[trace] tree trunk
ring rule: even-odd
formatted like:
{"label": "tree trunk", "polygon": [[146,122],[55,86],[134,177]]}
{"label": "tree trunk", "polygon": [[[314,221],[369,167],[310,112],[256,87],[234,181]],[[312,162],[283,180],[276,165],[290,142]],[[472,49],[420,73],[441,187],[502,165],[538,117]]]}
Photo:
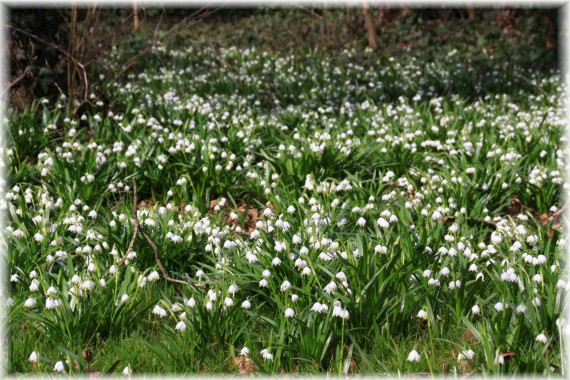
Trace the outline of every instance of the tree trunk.
{"label": "tree trunk", "polygon": [[474,7],[470,6],[468,8],[468,16],[469,20],[474,21],[476,20],[476,9]]}
{"label": "tree trunk", "polygon": [[134,31],[137,31],[139,28],[139,21],[138,12],[138,8],[136,0],[133,3],[133,8],[134,26]]}
{"label": "tree trunk", "polygon": [[374,22],[371,16],[368,11],[368,4],[364,2],[363,6],[363,10],[362,10],[365,23],[366,31],[367,29],[368,43],[369,47],[375,50],[378,49],[378,45]]}

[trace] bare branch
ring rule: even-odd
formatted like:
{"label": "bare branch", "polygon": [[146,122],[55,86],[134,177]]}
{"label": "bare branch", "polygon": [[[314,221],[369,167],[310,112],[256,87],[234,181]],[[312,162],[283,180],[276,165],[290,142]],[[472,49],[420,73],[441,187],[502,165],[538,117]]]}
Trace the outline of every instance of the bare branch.
{"label": "bare branch", "polygon": [[[180,284],[191,285],[188,282],[181,280],[173,278],[170,276],[161,262],[158,248],[152,240],[146,233],[140,224],[137,213],[138,211],[137,199],[136,195],[137,191],[137,186],[136,181],[133,177],[133,188],[135,203],[135,210],[134,217],[136,229],[135,231],[140,231],[140,232],[150,246],[154,253],[156,262],[163,276],[167,281]],[[136,236],[136,232],[130,242],[133,243]]]}
{"label": "bare branch", "polygon": [[138,233],[139,227],[139,221],[137,216],[138,210],[137,187],[136,182],[137,181],[133,180],[133,202],[134,216],[135,214],[134,221],[134,231],[130,243],[124,256],[121,261],[117,265],[117,267],[121,266],[127,258],[132,250]]}
{"label": "bare branch", "polygon": [[27,66],[22,74],[19,75],[13,82],[9,83],[7,87],[4,90],[1,95],[1,97],[5,97],[3,96],[13,87],[27,76],[32,72],[32,66]]}

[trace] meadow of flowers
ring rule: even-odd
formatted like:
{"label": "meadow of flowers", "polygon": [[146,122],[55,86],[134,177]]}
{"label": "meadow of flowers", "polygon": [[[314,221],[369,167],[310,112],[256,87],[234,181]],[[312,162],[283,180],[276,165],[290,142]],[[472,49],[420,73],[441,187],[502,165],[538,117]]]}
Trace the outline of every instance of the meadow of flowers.
{"label": "meadow of flowers", "polygon": [[[64,96],[58,102],[38,101],[30,110],[10,113],[4,150],[7,176],[0,205],[6,216],[4,235],[9,274],[2,302],[6,307],[8,371],[22,373],[212,373],[216,372],[263,373],[512,373],[565,374],[562,339],[570,330],[565,314],[567,285],[562,192],[566,189],[561,76],[557,70],[539,71],[489,59],[484,67],[475,65],[453,50],[439,60],[387,58],[370,51],[346,51],[336,56],[277,54],[243,48],[169,48],[158,44],[148,61],[113,85],[105,98],[93,93],[94,106],[72,113]],[[112,68],[122,56],[118,48],[101,64]]]}

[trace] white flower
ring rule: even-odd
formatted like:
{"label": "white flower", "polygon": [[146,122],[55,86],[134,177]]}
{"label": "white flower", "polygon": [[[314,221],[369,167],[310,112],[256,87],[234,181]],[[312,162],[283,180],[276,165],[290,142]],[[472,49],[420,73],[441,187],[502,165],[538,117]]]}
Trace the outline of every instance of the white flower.
{"label": "white flower", "polygon": [[382,228],[388,228],[389,226],[389,222],[385,220],[385,219],[381,217],[377,221],[378,226]]}
{"label": "white flower", "polygon": [[419,362],[420,360],[420,355],[416,350],[412,350],[409,354],[407,360],[410,361],[414,361]]}
{"label": "white flower", "polygon": [[269,270],[265,270],[262,272],[262,276],[265,278],[269,278],[271,276],[271,272]]}
{"label": "white flower", "polygon": [[232,298],[227,297],[224,299],[224,303],[226,307],[229,307],[233,306],[234,303]]}
{"label": "white flower", "polygon": [[498,233],[495,230],[491,235],[491,240],[493,244],[498,244],[502,242],[502,236]]}
{"label": "white flower", "polygon": [[57,294],[57,290],[54,286],[50,286],[47,290],[46,293],[49,295],[53,295]]}
{"label": "white flower", "polygon": [[34,236],[34,240],[38,241],[39,242],[43,241],[44,240],[44,236],[42,234],[38,233],[37,232]]}
{"label": "white flower", "polygon": [[540,342],[546,344],[548,340],[546,336],[542,333],[538,335],[535,340],[538,342]]}
{"label": "white flower", "polygon": [[218,295],[217,294],[213,289],[209,289],[207,293],[208,298],[212,301],[214,301],[216,300]]}
{"label": "white flower", "polygon": [[289,308],[287,308],[284,313],[284,316],[288,318],[294,317],[295,313],[293,309]]}
{"label": "white flower", "polygon": [[[333,316],[339,317],[343,319],[348,319],[348,315],[349,316],[347,311],[342,309],[340,301],[335,301],[333,304],[333,309],[332,316],[335,317]],[[346,316],[345,314],[346,311]]]}
{"label": "white flower", "polygon": [[18,283],[19,281],[18,274],[15,274],[10,277],[10,282],[13,282]]}
{"label": "white flower", "polygon": [[85,280],[81,285],[82,290],[90,291],[94,289],[95,285],[95,283],[94,282],[90,280]]}
{"label": "white flower", "polygon": [[474,305],[472,308],[472,313],[476,315],[480,313],[480,309],[478,305]]}
{"label": "white flower", "polygon": [[123,303],[129,300],[129,296],[127,294],[123,294],[121,298],[121,302],[123,302]]}
{"label": "white flower", "polygon": [[186,324],[182,321],[181,321],[177,323],[175,327],[176,330],[183,331],[186,329]]}
{"label": "white flower", "polygon": [[166,310],[161,307],[158,305],[156,305],[153,310],[153,314],[155,314],[159,316],[160,317],[165,317],[167,314]]}
{"label": "white flower", "polygon": [[194,308],[196,304],[196,302],[194,298],[192,296],[186,303],[186,305],[192,308]]}
{"label": "white flower", "polygon": [[458,361],[462,361],[466,359],[471,359],[473,358],[475,354],[473,350],[469,349],[469,350],[464,351],[458,355]]}
{"label": "white flower", "polygon": [[267,287],[268,285],[268,281],[266,279],[262,279],[261,281],[260,279],[259,286],[262,287]]}
{"label": "white flower", "polygon": [[250,309],[251,307],[251,302],[248,300],[246,300],[242,302],[241,307],[245,309]]}
{"label": "white flower", "polygon": [[516,312],[519,313],[526,313],[527,309],[527,306],[523,304],[521,304],[517,306]]}
{"label": "white flower", "polygon": [[272,265],[277,266],[281,264],[281,260],[277,257],[276,257],[272,259]]}
{"label": "white flower", "polygon": [[291,283],[289,281],[285,280],[281,285],[280,290],[283,292],[289,290],[291,287]]}
{"label": "white flower", "polygon": [[250,351],[248,347],[243,347],[240,352],[240,355],[243,356],[247,357],[249,355]]}
{"label": "white flower", "polygon": [[362,217],[361,217],[356,221],[358,222],[356,222],[358,226],[362,226],[362,227],[366,225],[366,219],[365,219]]}
{"label": "white flower", "polygon": [[28,298],[24,303],[24,307],[28,308],[32,308],[36,306],[37,304],[37,300],[34,298]]}
{"label": "white flower", "polygon": [[51,309],[55,308],[59,306],[59,301],[55,299],[51,298],[47,298],[46,301],[46,309]]}
{"label": "white flower", "polygon": [[374,249],[375,253],[379,253],[386,254],[387,252],[387,248],[386,246],[376,245]]}
{"label": "white flower", "polygon": [[[286,249],[286,245],[285,242],[281,242],[277,241],[274,248],[277,252],[281,252]],[[281,261],[276,257],[274,260],[274,263],[273,265],[279,265]],[[285,223],[281,222],[281,226]],[[276,259],[277,261],[277,263],[275,263]],[[277,223],[275,224],[279,226]]]}
{"label": "white flower", "polygon": [[38,280],[37,279],[33,279],[29,287],[29,290],[33,292],[37,291],[39,287],[40,284]]}
{"label": "white flower", "polygon": [[129,366],[127,366],[123,369],[122,374],[126,376],[131,375],[132,371]]}
{"label": "white flower", "polygon": [[324,291],[329,294],[330,294],[334,293],[337,289],[337,284],[333,281],[332,281],[325,286]]}
{"label": "white flower", "polygon": [[418,312],[417,317],[421,319],[426,319],[427,321],[428,315],[427,311],[426,311],[422,309]]}
{"label": "white flower", "polygon": [[182,310],[180,306],[180,304],[176,303],[172,305],[171,310],[172,312],[176,313],[181,311]]}
{"label": "white flower", "polygon": [[58,361],[54,366],[53,371],[62,372],[65,370],[64,366],[62,361]]}
{"label": "white flower", "polygon": [[345,273],[341,271],[342,272],[339,272],[334,276],[341,281],[347,281],[347,278]]}
{"label": "white flower", "polygon": [[298,300],[299,296],[296,294],[292,294],[291,297],[292,302],[294,302],[294,303]]}
{"label": "white flower", "polygon": [[271,353],[270,354],[268,349],[264,349],[260,351],[260,353],[262,356],[264,360],[271,360],[273,359],[273,355]]}
{"label": "white flower", "polygon": [[231,285],[230,285],[228,289],[228,293],[233,294],[231,295],[235,295],[235,294],[238,290],[239,289],[237,285],[233,284]]}
{"label": "white flower", "polygon": [[502,303],[500,302],[499,302],[495,304],[494,307],[497,312],[499,312],[503,311],[504,307]]}
{"label": "white flower", "polygon": [[160,276],[157,271],[152,271],[147,277],[148,280],[152,282],[153,281],[157,281],[160,277]]}
{"label": "white flower", "polygon": [[37,363],[38,361],[38,356],[36,352],[34,350],[30,355],[28,359],[30,362]]}

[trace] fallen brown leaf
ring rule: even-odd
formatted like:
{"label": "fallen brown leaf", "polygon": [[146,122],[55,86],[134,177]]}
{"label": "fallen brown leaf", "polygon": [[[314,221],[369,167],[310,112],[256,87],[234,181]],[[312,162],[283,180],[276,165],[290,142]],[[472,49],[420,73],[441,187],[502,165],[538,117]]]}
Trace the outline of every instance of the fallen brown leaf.
{"label": "fallen brown leaf", "polygon": [[468,329],[461,335],[460,339],[464,341],[469,343],[473,343],[477,341],[477,339],[473,333]]}
{"label": "fallen brown leaf", "polygon": [[239,374],[253,374],[255,371],[254,365],[249,358],[245,357],[236,357],[235,359],[234,357],[234,362],[237,367]]}

